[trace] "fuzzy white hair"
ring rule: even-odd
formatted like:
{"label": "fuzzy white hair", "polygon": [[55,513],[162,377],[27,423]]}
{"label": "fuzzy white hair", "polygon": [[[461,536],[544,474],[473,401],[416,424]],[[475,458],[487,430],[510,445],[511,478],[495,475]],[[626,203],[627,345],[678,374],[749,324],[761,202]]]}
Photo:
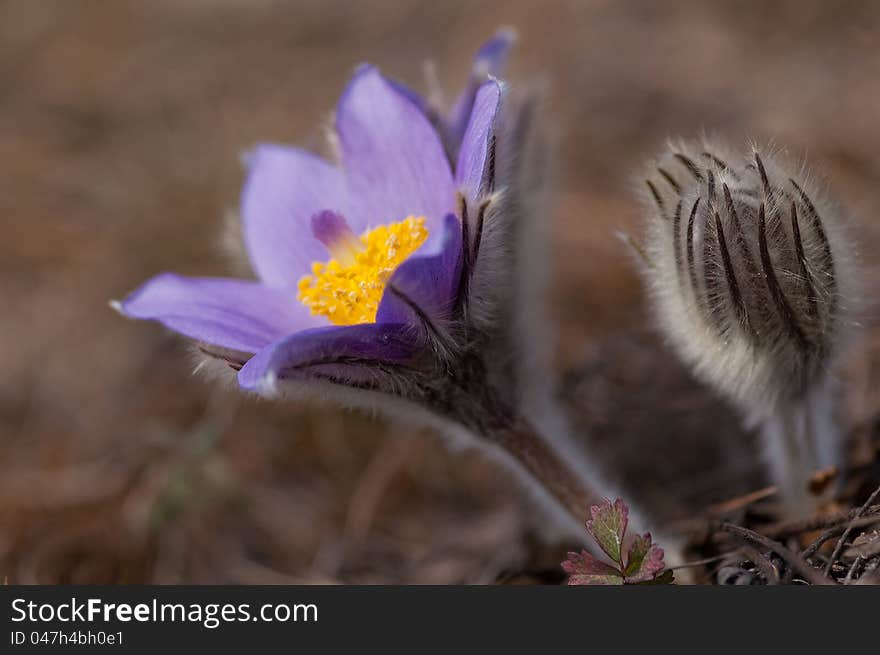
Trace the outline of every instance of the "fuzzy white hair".
{"label": "fuzzy white hair", "polygon": [[758,426],[764,436],[766,453],[789,514],[801,513],[808,507],[807,482],[812,471],[842,464],[839,431],[832,416],[834,384],[831,365],[853,333],[860,304],[858,268],[845,214],[819,188],[804,166],[791,166],[779,152],[752,144],[744,157],[724,145],[705,139],[697,142],[673,142],[651,166],[644,196],[649,206],[644,274],[657,322],[677,352],[698,377],[736,403],[751,426]]}

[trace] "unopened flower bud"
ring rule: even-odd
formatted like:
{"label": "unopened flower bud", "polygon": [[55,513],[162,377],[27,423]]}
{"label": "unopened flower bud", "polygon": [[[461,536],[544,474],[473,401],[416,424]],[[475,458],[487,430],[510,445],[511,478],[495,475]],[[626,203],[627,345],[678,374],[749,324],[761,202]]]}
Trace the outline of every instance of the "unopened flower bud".
{"label": "unopened flower bud", "polygon": [[[858,281],[853,252],[840,210],[820,197],[802,168],[792,168],[771,153],[755,148],[742,157],[719,145],[704,143],[672,146],[659,159],[645,184],[651,208],[645,252],[650,263],[645,272],[654,309],[661,327],[682,358],[691,365],[697,376],[734,401],[751,421],[767,426],[781,420],[787,427],[773,429],[787,434],[780,455],[788,467],[813,468],[837,464],[836,436],[822,435],[832,423],[827,415],[815,416],[815,408],[830,412],[828,369],[851,327]],[[779,444],[768,444],[768,451],[777,451]]]}

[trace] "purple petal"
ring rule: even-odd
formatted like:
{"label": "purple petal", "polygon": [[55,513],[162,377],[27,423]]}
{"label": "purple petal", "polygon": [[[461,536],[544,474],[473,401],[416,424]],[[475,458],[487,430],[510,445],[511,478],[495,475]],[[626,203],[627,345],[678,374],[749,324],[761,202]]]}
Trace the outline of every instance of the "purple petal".
{"label": "purple petal", "polygon": [[443,238],[437,235],[446,214],[454,207],[454,190],[451,171],[438,135],[420,109],[385,80],[374,67],[364,66],[357,72],[340,100],[336,122],[342,150],[348,195],[352,200],[346,217],[356,234],[377,225],[400,221],[410,215],[425,216],[429,233],[428,242]]}
{"label": "purple petal", "polygon": [[432,122],[432,115],[434,111],[429,102],[422,94],[399,81],[389,77],[383,77],[389,86],[416,106],[428,117],[429,122]]}
{"label": "purple petal", "polygon": [[486,74],[497,77],[502,75],[507,64],[511,50],[517,39],[516,31],[509,27],[502,27],[488,40],[479,48],[474,58],[473,69],[475,75],[482,71]]}
{"label": "purple petal", "polygon": [[431,254],[414,254],[396,269],[390,280],[378,309],[376,321],[380,323],[419,323],[418,311],[424,313],[431,322],[441,321],[448,318],[454,306],[459,284],[461,251],[461,226],[458,218],[448,213],[445,220],[439,251]]}
{"label": "purple petal", "polygon": [[448,121],[447,132],[451,141],[456,144],[461,143],[468,125],[478,87],[485,82],[488,76],[495,77],[502,77],[512,48],[516,40],[516,33],[511,28],[502,28],[479,48],[474,58],[471,73],[465,89],[455,102]]}
{"label": "purple petal", "polygon": [[290,377],[308,377],[310,373],[328,374],[334,377],[347,380],[372,368],[379,369],[384,365],[401,365],[410,361],[417,349],[418,343],[412,330],[408,326],[373,323],[348,326],[331,326],[303,331],[284,338],[263,349],[247,362],[238,375],[239,385],[244,389],[271,394],[275,380]]}
{"label": "purple petal", "polygon": [[152,278],[117,305],[118,310],[132,318],[154,320],[183,335],[214,345],[244,352],[255,353],[289,333],[320,325],[326,325],[326,318],[313,316],[291,293],[267,287],[256,282],[221,278],[192,278],[166,273]]}
{"label": "purple petal", "polygon": [[483,191],[491,137],[501,101],[502,87],[498,81],[490,80],[480,86],[477,92],[469,122],[459,152],[455,178],[456,184],[472,202]]}
{"label": "purple petal", "polygon": [[308,273],[312,262],[326,260],[325,248],[312,237],[310,222],[312,216],[323,209],[344,209],[344,185],[340,171],[315,155],[301,150],[273,145],[261,145],[254,149],[248,157],[249,172],[242,196],[241,206],[245,243],[253,266],[260,279],[269,285],[284,288],[293,288],[301,276]]}

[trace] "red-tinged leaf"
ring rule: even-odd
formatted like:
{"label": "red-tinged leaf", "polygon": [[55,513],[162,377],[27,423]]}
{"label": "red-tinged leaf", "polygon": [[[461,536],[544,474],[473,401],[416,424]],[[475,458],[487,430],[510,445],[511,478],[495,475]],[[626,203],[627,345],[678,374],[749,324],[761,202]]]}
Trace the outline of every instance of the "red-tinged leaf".
{"label": "red-tinged leaf", "polygon": [[597,559],[587,551],[583,550],[579,553],[569,552],[566,561],[562,562],[561,566],[569,576],[568,585],[620,585],[624,584],[624,578],[617,569]]}
{"label": "red-tinged leaf", "polygon": [[649,532],[641,536],[637,535],[631,544],[627,558],[627,565],[624,572],[627,583],[634,584],[653,580],[665,567],[663,549],[653,543]]}
{"label": "red-tinged leaf", "polygon": [[600,547],[613,561],[623,568],[623,560],[621,551],[624,535],[626,531],[628,520],[628,506],[619,498],[612,503],[607,497],[602,504],[590,507],[591,519],[586,522],[587,529]]}

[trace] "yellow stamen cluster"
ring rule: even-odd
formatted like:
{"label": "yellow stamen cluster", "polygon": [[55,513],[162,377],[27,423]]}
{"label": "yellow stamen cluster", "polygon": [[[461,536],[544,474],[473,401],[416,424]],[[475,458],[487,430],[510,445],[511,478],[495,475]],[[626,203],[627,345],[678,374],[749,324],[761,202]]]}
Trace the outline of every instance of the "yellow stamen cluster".
{"label": "yellow stamen cluster", "polygon": [[345,257],[341,263],[338,259],[332,259],[326,263],[316,262],[312,264],[312,274],[302,277],[298,283],[298,299],[311,310],[313,315],[324,315],[337,325],[349,325],[374,322],[387,282],[397,267],[403,262],[424,242],[428,235],[424,217],[409,217],[402,221],[380,226],[366,232],[359,237],[357,252],[352,253],[354,257]]}

